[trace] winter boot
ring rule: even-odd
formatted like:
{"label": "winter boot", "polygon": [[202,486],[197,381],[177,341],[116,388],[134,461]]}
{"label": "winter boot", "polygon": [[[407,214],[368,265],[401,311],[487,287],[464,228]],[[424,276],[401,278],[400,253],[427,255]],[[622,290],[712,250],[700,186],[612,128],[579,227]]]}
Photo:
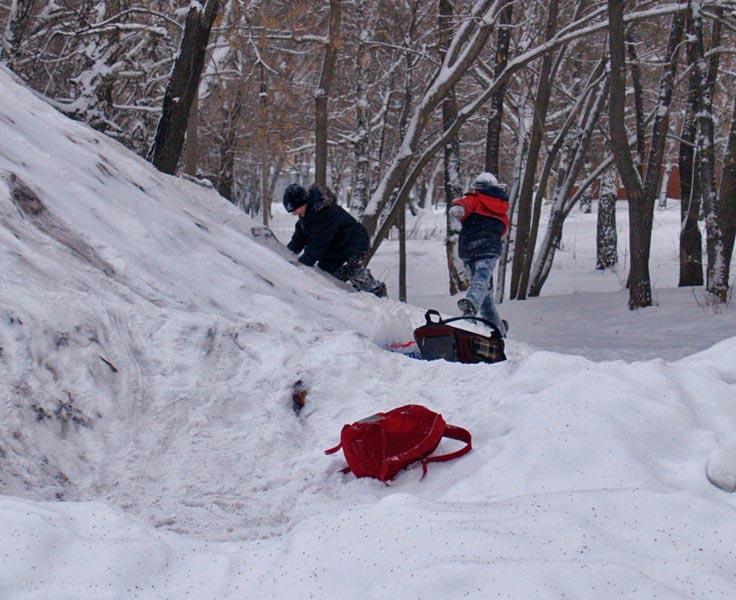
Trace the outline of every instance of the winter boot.
{"label": "winter boot", "polygon": [[456,303],[463,317],[470,317],[475,316],[477,311],[475,307],[470,300],[463,298]]}
{"label": "winter boot", "polygon": [[378,286],[371,291],[374,295],[380,298],[383,298],[387,296],[387,288],[385,283],[381,282]]}

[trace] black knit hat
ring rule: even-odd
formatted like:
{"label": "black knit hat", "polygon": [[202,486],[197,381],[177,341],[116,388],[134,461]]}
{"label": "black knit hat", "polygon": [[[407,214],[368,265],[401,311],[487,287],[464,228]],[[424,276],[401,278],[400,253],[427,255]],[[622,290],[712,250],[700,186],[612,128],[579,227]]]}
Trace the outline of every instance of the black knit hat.
{"label": "black knit hat", "polygon": [[287,212],[292,212],[297,208],[307,203],[307,194],[304,188],[296,183],[293,183],[288,185],[283,194],[283,203]]}

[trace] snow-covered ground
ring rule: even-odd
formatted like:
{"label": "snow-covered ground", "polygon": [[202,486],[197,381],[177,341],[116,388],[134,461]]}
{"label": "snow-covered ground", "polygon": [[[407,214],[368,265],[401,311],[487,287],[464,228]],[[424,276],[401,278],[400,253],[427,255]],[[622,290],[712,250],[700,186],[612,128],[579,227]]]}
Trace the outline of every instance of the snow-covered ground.
{"label": "snow-covered ground", "polygon": [[[557,264],[541,298],[501,306],[512,325],[507,362],[491,366],[420,362],[381,349],[388,342],[408,339],[428,306],[452,313],[454,302],[445,292],[443,246],[437,239],[410,241],[409,305],[341,291],[308,269],[293,266],[249,238],[252,222],[206,187],[158,173],[114,142],[55,113],[0,69],[0,495],[0,598],[705,598],[732,597],[736,584],[735,507],[736,474],[736,311],[701,308],[700,291],[676,290],[677,206],[658,212],[652,266],[658,306],[629,313],[619,274],[594,272],[594,215],[572,214]],[[423,403],[474,433],[474,451],[460,460],[431,466],[427,479],[414,467],[388,485],[339,474],[344,459],[321,452],[336,443],[342,424],[406,403]],[[396,295],[396,244],[387,241],[371,266]],[[291,410],[290,387],[300,378],[309,388],[307,407],[297,419]],[[277,234],[287,236],[292,217],[276,214]],[[625,248],[625,215],[620,208],[620,238]],[[439,217],[427,212],[427,228]]]}
{"label": "snow-covered ground", "polygon": [[[499,308],[500,314],[511,322],[513,341],[525,343],[532,347],[585,356],[597,360],[664,358],[674,360],[708,348],[725,337],[736,335],[736,307],[732,304],[717,310],[709,305],[702,288],[678,288],[680,202],[670,200],[666,209],[657,209],[654,218],[651,269],[655,308],[641,311],[627,310],[628,292],[624,287],[628,270],[628,212],[626,203],[619,202],[617,209],[619,248],[619,265],[615,270],[599,271],[595,269],[596,233],[596,214],[571,213],[565,224],[561,249],[557,251],[551,274],[542,291],[542,297],[519,302],[504,302]],[[422,306],[433,306],[449,313],[456,313],[455,299],[449,296],[442,272],[442,248],[434,241],[415,241],[409,245],[411,257],[408,269],[409,302]],[[398,290],[398,242],[388,242],[382,246],[372,268],[387,276],[393,290]],[[429,227],[418,229],[418,238],[425,231],[434,231],[445,216],[430,211],[421,217]]]}

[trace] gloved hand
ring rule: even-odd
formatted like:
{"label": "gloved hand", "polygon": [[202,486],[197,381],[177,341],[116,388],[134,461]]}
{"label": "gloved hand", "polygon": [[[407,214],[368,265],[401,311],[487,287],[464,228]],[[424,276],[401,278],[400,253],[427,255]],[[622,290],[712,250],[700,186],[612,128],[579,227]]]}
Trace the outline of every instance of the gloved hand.
{"label": "gloved hand", "polygon": [[454,218],[459,220],[464,216],[465,212],[464,207],[460,205],[452,205],[449,210],[449,215]]}
{"label": "gloved hand", "polygon": [[449,210],[449,224],[448,222],[449,229],[453,234],[457,234],[462,230],[462,225],[460,219],[464,214],[464,208],[459,205],[454,205]]}

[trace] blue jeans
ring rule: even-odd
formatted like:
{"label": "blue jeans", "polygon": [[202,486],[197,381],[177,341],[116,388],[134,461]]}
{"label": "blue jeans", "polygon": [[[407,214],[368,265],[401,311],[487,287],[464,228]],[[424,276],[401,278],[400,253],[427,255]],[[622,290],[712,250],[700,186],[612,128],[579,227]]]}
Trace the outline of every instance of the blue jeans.
{"label": "blue jeans", "polygon": [[465,298],[470,301],[476,309],[477,314],[480,307],[479,316],[491,322],[500,330],[502,335],[506,334],[505,327],[496,309],[493,299],[493,271],[498,260],[499,256],[464,261],[465,267],[470,276],[470,285]]}

